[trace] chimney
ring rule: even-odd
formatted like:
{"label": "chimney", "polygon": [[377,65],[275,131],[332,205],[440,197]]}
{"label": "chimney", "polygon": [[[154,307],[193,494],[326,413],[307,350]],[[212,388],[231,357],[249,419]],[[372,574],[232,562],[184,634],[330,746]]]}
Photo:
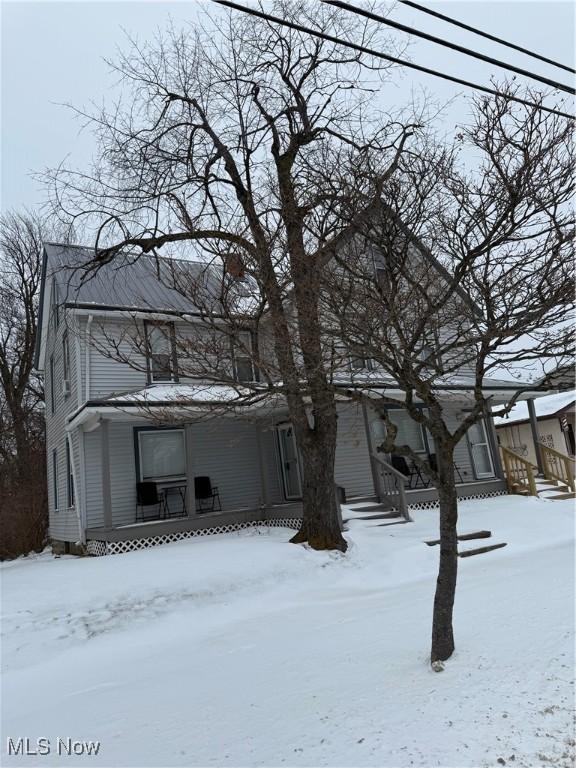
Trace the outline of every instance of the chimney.
{"label": "chimney", "polygon": [[243,261],[241,257],[238,253],[230,253],[225,256],[224,262],[225,272],[230,275],[233,279],[238,280],[243,279],[245,275],[245,269]]}

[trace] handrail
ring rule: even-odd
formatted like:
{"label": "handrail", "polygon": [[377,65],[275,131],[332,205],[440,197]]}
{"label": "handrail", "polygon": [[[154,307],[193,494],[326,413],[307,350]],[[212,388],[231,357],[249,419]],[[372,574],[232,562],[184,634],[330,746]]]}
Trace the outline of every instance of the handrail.
{"label": "handrail", "polygon": [[[548,446],[541,442],[537,442],[542,456],[544,472],[547,478],[559,481],[569,486],[572,492],[576,492],[576,488],[573,471],[573,459],[566,455]],[[564,473],[556,469],[559,465],[563,468]]]}
{"label": "handrail", "polygon": [[504,465],[507,485],[510,492],[514,493],[519,487],[528,491],[531,496],[538,496],[535,479],[533,465],[528,461],[510,449],[500,445]]}
{"label": "handrail", "polygon": [[[408,522],[412,521],[408,508],[405,486],[406,477],[398,470],[387,462],[379,455],[372,453],[371,456],[380,466],[382,479],[384,483],[387,495],[393,498],[397,496],[398,513]],[[394,483],[388,481],[386,476],[392,476]]]}

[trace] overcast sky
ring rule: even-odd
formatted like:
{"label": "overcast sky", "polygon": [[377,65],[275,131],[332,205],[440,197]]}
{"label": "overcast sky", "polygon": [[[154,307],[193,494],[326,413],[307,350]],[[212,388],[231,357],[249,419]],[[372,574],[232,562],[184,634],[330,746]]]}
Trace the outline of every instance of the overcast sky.
{"label": "overcast sky", "polygon": [[[2,152],[1,197],[2,209],[39,205],[44,195],[31,174],[56,165],[68,156],[80,167],[90,159],[93,148],[90,134],[81,131],[81,123],[62,104],[88,105],[92,101],[100,102],[110,93],[114,80],[103,59],[114,56],[116,47],[125,45],[123,29],[140,38],[150,37],[158,27],[163,28],[171,16],[175,22],[194,22],[200,3],[182,2],[143,2],[136,0],[121,2],[28,2],[2,2]],[[479,0],[425,3],[435,9],[568,65],[574,63],[574,6],[572,2],[515,1],[483,2]],[[470,46],[496,57],[567,83],[571,82],[568,73],[462,31],[405,6],[397,6],[391,16],[396,20]],[[467,120],[469,91],[432,77],[400,70],[386,91],[387,97],[404,104],[412,90],[424,87],[441,102],[457,97],[443,117],[442,127],[450,132],[457,122]],[[488,85],[491,76],[503,77],[503,71],[424,41],[414,41],[410,51],[412,61]]]}

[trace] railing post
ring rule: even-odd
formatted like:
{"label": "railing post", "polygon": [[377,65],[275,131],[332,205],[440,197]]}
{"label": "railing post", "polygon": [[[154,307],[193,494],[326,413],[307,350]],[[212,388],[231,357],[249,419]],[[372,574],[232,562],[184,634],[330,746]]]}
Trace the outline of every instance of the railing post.
{"label": "railing post", "polygon": [[535,481],[534,474],[532,467],[527,464],[526,466],[528,478],[528,482],[530,490],[530,494],[533,496],[538,496],[538,493]]}
{"label": "railing post", "polygon": [[534,402],[534,398],[528,398],[527,401],[531,430],[535,453],[536,461],[539,473],[544,474],[543,464],[538,433],[537,420]]}
{"label": "railing post", "polygon": [[409,513],[407,501],[406,496],[406,492],[403,484],[400,481],[398,484],[400,506],[401,508],[399,511],[407,522],[411,522],[412,519]]}

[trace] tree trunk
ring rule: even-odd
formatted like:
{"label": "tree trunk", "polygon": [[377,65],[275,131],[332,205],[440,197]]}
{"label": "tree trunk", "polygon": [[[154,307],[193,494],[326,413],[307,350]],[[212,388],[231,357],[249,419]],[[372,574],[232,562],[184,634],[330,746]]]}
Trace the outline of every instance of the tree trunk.
{"label": "tree trunk", "polygon": [[447,660],[454,652],[453,611],[457,578],[458,557],[457,552],[457,530],[458,508],[453,466],[453,453],[451,448],[446,448],[436,445],[437,451],[439,481],[438,488],[440,507],[440,550],[439,567],[434,602],[431,651],[431,662]]}
{"label": "tree trunk", "polygon": [[[303,516],[300,528],[296,535],[291,539],[291,543],[307,543],[315,550],[337,550],[345,552],[347,548],[347,542],[342,535],[335,493],[334,472],[337,424],[335,412],[322,418],[315,428],[299,441],[303,462]],[[296,433],[299,439],[298,429]]]}

